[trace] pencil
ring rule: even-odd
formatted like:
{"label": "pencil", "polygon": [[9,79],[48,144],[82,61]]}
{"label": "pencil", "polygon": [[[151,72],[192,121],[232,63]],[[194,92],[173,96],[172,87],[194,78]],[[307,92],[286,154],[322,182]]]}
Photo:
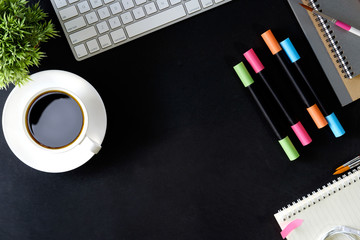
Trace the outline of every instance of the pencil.
{"label": "pencil", "polygon": [[295,66],[297,70],[308,87],[312,94],[315,98],[320,107],[322,112],[326,115],[325,119],[326,119],[330,128],[335,136],[335,137],[339,137],[345,134],[345,131],[339,121],[334,112],[330,114],[328,114],[323,104],[320,99],[311,85],[304,72],[300,66],[299,62],[300,56],[293,45],[290,39],[288,38],[281,42],[280,43],[281,47],[282,47],[289,59]]}
{"label": "pencil", "polygon": [[308,112],[316,125],[319,129],[325,127],[328,123],[327,121],[321,112],[316,103],[312,104],[311,105],[309,101],[304,94],[303,91],[298,84],[290,71],[285,63],[284,59],[283,58],[279,53],[283,50],[282,49],[278,42],[271,31],[272,30],[268,30],[261,35],[263,39],[272,53],[272,54],[276,56],[283,69],[294,87],[296,91],[306,106]]}
{"label": "pencil", "polygon": [[299,3],[302,7],[306,9],[307,11],[312,12],[319,16],[320,16],[330,21],[336,25],[337,26],[351,33],[352,33],[357,36],[360,36],[360,30],[357,29],[341,21],[327,15],[312,8],[303,4]]}
{"label": "pencil", "polygon": [[255,72],[256,73],[260,76],[263,81],[280,108],[290,124],[292,129],[296,135],[303,146],[305,146],[312,142],[312,140],[300,121],[296,121],[291,115],[276,92],[273,89],[265,77],[266,76],[262,73],[265,68],[254,51],[255,50],[251,49],[249,50],[243,54],[244,56],[252,67]]}
{"label": "pencil", "polygon": [[270,126],[277,138],[279,143],[289,159],[290,160],[292,161],[296,159],[300,156],[293,144],[288,136],[284,136],[276,126],[276,125],[269,115],[268,113],[252,88],[252,84],[254,84],[254,82],[243,62],[241,62],[233,67],[238,76],[246,88],[248,88],[251,94],[262,113],[269,124]]}

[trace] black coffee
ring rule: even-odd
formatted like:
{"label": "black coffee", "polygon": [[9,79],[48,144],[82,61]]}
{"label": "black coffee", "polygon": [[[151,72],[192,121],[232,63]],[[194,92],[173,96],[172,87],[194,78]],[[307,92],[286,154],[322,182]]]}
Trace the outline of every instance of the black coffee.
{"label": "black coffee", "polygon": [[42,146],[50,148],[61,148],[70,144],[76,140],[82,129],[83,125],[83,112],[76,100],[67,94],[59,91],[51,91],[43,94],[36,98],[30,105],[26,117],[28,130],[33,139]]}

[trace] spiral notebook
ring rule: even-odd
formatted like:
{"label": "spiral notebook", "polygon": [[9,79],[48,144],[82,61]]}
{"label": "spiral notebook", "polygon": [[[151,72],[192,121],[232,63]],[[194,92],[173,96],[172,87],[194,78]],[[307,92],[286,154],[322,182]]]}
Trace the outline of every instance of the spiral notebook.
{"label": "spiral notebook", "polygon": [[347,0],[343,1],[335,0],[288,0],[289,3],[297,19],[324,71],[340,102],[343,106],[354,101],[360,97],[360,37],[350,33],[340,28],[320,17],[307,11],[298,4],[301,2],[312,7],[317,10],[321,10],[325,13],[353,26],[360,29],[360,0]]}
{"label": "spiral notebook", "polygon": [[[288,240],[318,240],[328,232],[338,226],[345,226],[357,229],[360,229],[360,170],[358,169],[342,177],[313,192],[282,209],[274,215],[274,216],[282,230],[291,222],[296,219],[302,219],[303,223],[297,228],[292,231],[287,237]],[[337,240],[345,239],[339,235],[335,235],[330,239]]]}

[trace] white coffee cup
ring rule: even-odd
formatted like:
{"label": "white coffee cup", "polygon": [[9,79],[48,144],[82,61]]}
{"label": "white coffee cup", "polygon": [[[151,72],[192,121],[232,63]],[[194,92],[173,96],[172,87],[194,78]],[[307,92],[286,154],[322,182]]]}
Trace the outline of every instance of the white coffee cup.
{"label": "white coffee cup", "polygon": [[[44,89],[36,93],[28,102],[23,110],[23,123],[24,131],[30,141],[35,145],[48,151],[54,151],[58,153],[68,151],[80,144],[95,154],[99,152],[101,148],[100,144],[90,138],[87,134],[89,119],[87,108],[79,97],[68,89],[53,87]],[[65,137],[63,136],[56,136],[66,132],[70,132],[66,135],[72,134],[71,135],[65,144],[50,147],[47,143],[37,139],[34,132],[30,130],[29,115],[33,114],[37,105],[44,105],[41,101],[45,101],[44,98],[50,98],[52,99],[47,101],[47,106],[41,106],[37,108],[42,108],[42,112],[36,114],[45,116],[39,116],[39,119],[46,119],[35,125],[39,129],[44,129],[42,130],[37,130],[47,136],[43,136],[43,139],[49,139],[56,142],[56,138]],[[71,125],[77,124],[68,122],[73,121],[81,122],[81,127],[79,123],[78,129],[74,129]],[[78,107],[79,111],[75,112],[72,108]],[[76,130],[76,133],[70,133],[71,130]],[[70,115],[79,115],[77,116],[65,116],[65,114]],[[47,126],[37,126],[42,124]],[[58,97],[54,99],[53,95]],[[50,112],[47,115],[46,112]]]}
{"label": "white coffee cup", "polygon": [[[94,154],[98,153],[105,135],[107,122],[105,107],[100,96],[94,87],[85,80],[79,76],[69,72],[58,70],[48,70],[36,73],[30,76],[32,80],[22,86],[16,86],[9,95],[4,107],[2,120],[4,136],[10,148],[17,157],[24,163],[33,168],[41,171],[53,173],[69,171],[82,165],[88,161]],[[36,101],[48,93],[61,93],[66,95],[76,102],[81,110],[82,120],[81,129],[78,129],[78,134],[67,144],[55,147],[49,146],[41,140],[37,139],[29,129],[28,116],[32,105],[36,105]]]}

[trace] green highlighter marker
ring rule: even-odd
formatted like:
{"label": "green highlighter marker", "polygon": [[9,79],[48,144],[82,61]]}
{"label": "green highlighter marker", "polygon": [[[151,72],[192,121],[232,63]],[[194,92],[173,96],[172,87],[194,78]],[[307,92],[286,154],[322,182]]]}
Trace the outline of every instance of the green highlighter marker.
{"label": "green highlighter marker", "polygon": [[289,159],[292,161],[296,159],[300,156],[293,144],[288,136],[284,137],[283,136],[278,130],[258,98],[255,93],[251,87],[251,86],[254,82],[251,76],[245,66],[243,61],[233,67],[235,71],[246,88],[247,87],[250,91],[250,92],[261,111],[268,122],[273,131],[278,139],[278,141]]}

